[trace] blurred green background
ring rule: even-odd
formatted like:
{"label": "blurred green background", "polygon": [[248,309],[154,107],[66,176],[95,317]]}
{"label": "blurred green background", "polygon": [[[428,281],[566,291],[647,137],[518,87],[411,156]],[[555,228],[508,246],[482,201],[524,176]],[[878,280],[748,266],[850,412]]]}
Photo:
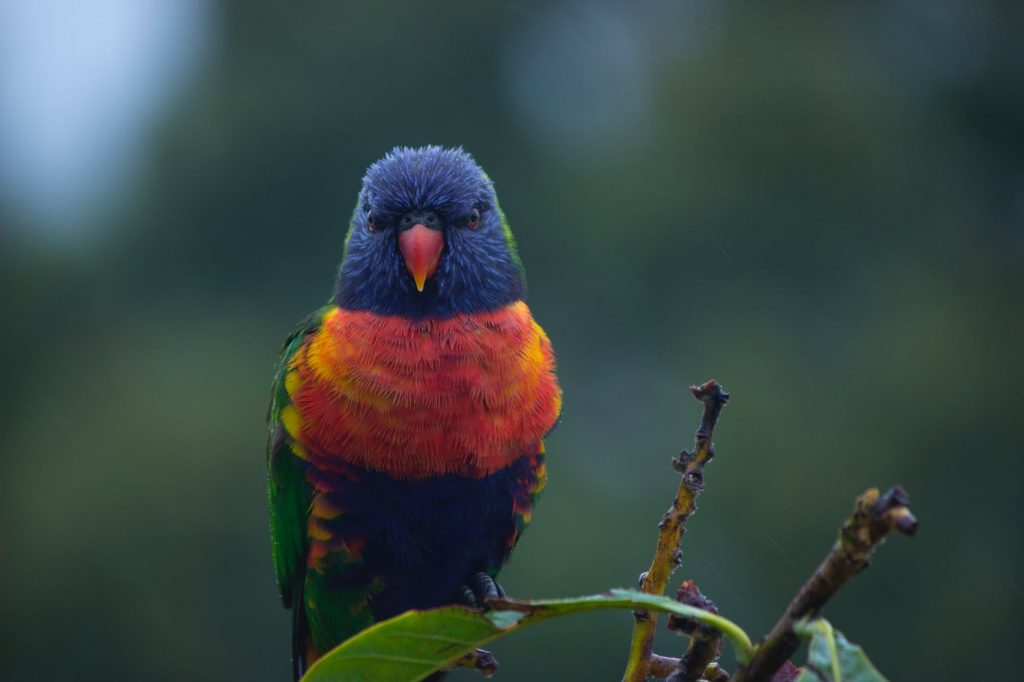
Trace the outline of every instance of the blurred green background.
{"label": "blurred green background", "polygon": [[[653,554],[657,523],[677,484],[668,460],[690,442],[699,410],[686,385],[715,376],[733,393],[675,583],[688,576],[755,637],[765,631],[828,548],[855,495],[870,485],[906,485],[923,526],[915,539],[892,538],[869,571],[842,592],[826,613],[893,679],[980,679],[1019,667],[1007,642],[1024,612],[1020,498],[1024,412],[1024,47],[1020,4],[962,0],[764,4],[699,0],[622,3],[321,3],[301,8],[272,2],[5,0],[0,6],[0,350],[5,358],[0,406],[0,678],[7,680],[288,680],[289,618],[276,599],[265,512],[264,417],[277,346],[293,324],[329,297],[350,211],[365,167],[395,145],[464,145],[494,178],[530,275],[531,307],[554,341],[566,396],[563,423],[549,441],[550,483],[531,529],[502,577],[516,597],[564,596],[632,585]],[[496,644],[501,680],[620,679],[632,618],[620,612],[549,623]],[[660,653],[678,654],[685,643],[665,632]]]}

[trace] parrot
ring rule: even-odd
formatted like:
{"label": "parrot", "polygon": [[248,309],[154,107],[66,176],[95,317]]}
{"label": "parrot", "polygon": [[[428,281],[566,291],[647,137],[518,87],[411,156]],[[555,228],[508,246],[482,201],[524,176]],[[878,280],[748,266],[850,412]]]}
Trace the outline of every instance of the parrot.
{"label": "parrot", "polygon": [[506,594],[496,578],[531,520],[534,505],[547,480],[544,440],[561,417],[562,399],[551,342],[526,305],[526,280],[516,243],[489,176],[462,147],[396,147],[367,168],[348,227],[332,298],[296,327],[283,344],[271,392],[267,462],[270,527],[274,565],[281,600],[292,616],[292,674],[296,681],[326,652],[371,625],[410,610],[460,604],[483,609],[487,598]]}

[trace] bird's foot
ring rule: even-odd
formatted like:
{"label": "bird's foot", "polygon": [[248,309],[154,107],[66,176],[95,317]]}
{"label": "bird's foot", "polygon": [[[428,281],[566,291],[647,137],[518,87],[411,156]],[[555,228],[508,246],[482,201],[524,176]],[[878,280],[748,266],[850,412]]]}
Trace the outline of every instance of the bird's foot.
{"label": "bird's foot", "polygon": [[488,609],[487,602],[489,598],[506,597],[505,591],[497,581],[485,572],[479,572],[471,578],[469,582],[460,589],[459,597],[461,602],[475,609]]}

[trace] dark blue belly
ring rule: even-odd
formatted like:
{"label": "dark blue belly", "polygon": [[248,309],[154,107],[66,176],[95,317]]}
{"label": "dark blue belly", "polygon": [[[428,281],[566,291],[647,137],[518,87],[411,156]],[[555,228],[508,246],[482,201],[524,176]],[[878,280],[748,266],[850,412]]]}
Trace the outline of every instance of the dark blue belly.
{"label": "dark blue belly", "polygon": [[329,489],[332,504],[344,512],[328,524],[332,533],[347,540],[363,540],[362,566],[358,576],[347,570],[344,574],[325,575],[327,589],[352,589],[356,583],[380,580],[383,588],[371,599],[375,619],[384,619],[412,608],[429,608],[454,602],[462,586],[480,570],[495,574],[507,558],[522,526],[520,514],[530,508],[532,492],[535,488],[540,456],[524,457],[486,477],[473,478],[451,475],[411,480],[399,480],[361,468],[351,468],[344,473],[314,472],[320,489]]}

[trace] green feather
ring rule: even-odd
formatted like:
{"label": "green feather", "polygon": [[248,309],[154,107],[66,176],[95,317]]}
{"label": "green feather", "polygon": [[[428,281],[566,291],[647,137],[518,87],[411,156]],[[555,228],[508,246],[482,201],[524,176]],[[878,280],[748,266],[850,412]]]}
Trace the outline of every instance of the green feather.
{"label": "green feather", "polygon": [[[361,562],[342,548],[321,559],[323,572],[304,570],[308,548],[307,525],[314,493],[306,478],[307,462],[293,453],[291,437],[282,432],[281,413],[291,402],[286,386],[289,365],[309,335],[315,332],[332,306],[326,306],[304,320],[289,336],[282,349],[273,387],[268,418],[270,443],[268,447],[269,502],[274,562],[281,598],[286,607],[305,611],[298,619],[308,621],[308,635],[317,651],[325,651],[340,641],[372,625],[375,620],[367,598],[383,589],[379,581],[361,574]],[[304,644],[300,642],[296,655],[304,655]],[[339,589],[339,585],[350,585],[349,589]]]}
{"label": "green feather", "polygon": [[288,337],[283,345],[272,390],[268,421],[269,438],[268,449],[268,495],[273,556],[280,595],[286,607],[291,607],[297,580],[302,578],[298,566],[305,560],[307,516],[311,498],[311,492],[305,476],[306,462],[292,453],[290,438],[277,436],[283,428],[280,422],[281,411],[291,402],[284,384],[289,364],[307,336],[318,328],[325,313],[329,308],[325,307],[305,319]]}
{"label": "green feather", "polygon": [[[500,223],[502,227],[508,251],[523,283],[524,289],[526,286],[526,279],[525,268],[519,255],[516,241],[506,216],[499,203],[495,194],[494,207],[500,218]],[[486,172],[481,171],[485,179],[493,186],[493,182]]]}
{"label": "green feather", "polygon": [[[354,561],[343,553],[325,557],[325,572],[310,571],[307,575],[304,586],[305,607],[312,643],[318,651],[325,652],[340,642],[374,624],[375,619],[368,600],[371,595],[379,593],[383,586],[379,579],[367,583],[365,576],[360,576],[361,561]],[[347,590],[338,588],[342,584],[351,585]],[[330,586],[326,577],[330,575]]]}

